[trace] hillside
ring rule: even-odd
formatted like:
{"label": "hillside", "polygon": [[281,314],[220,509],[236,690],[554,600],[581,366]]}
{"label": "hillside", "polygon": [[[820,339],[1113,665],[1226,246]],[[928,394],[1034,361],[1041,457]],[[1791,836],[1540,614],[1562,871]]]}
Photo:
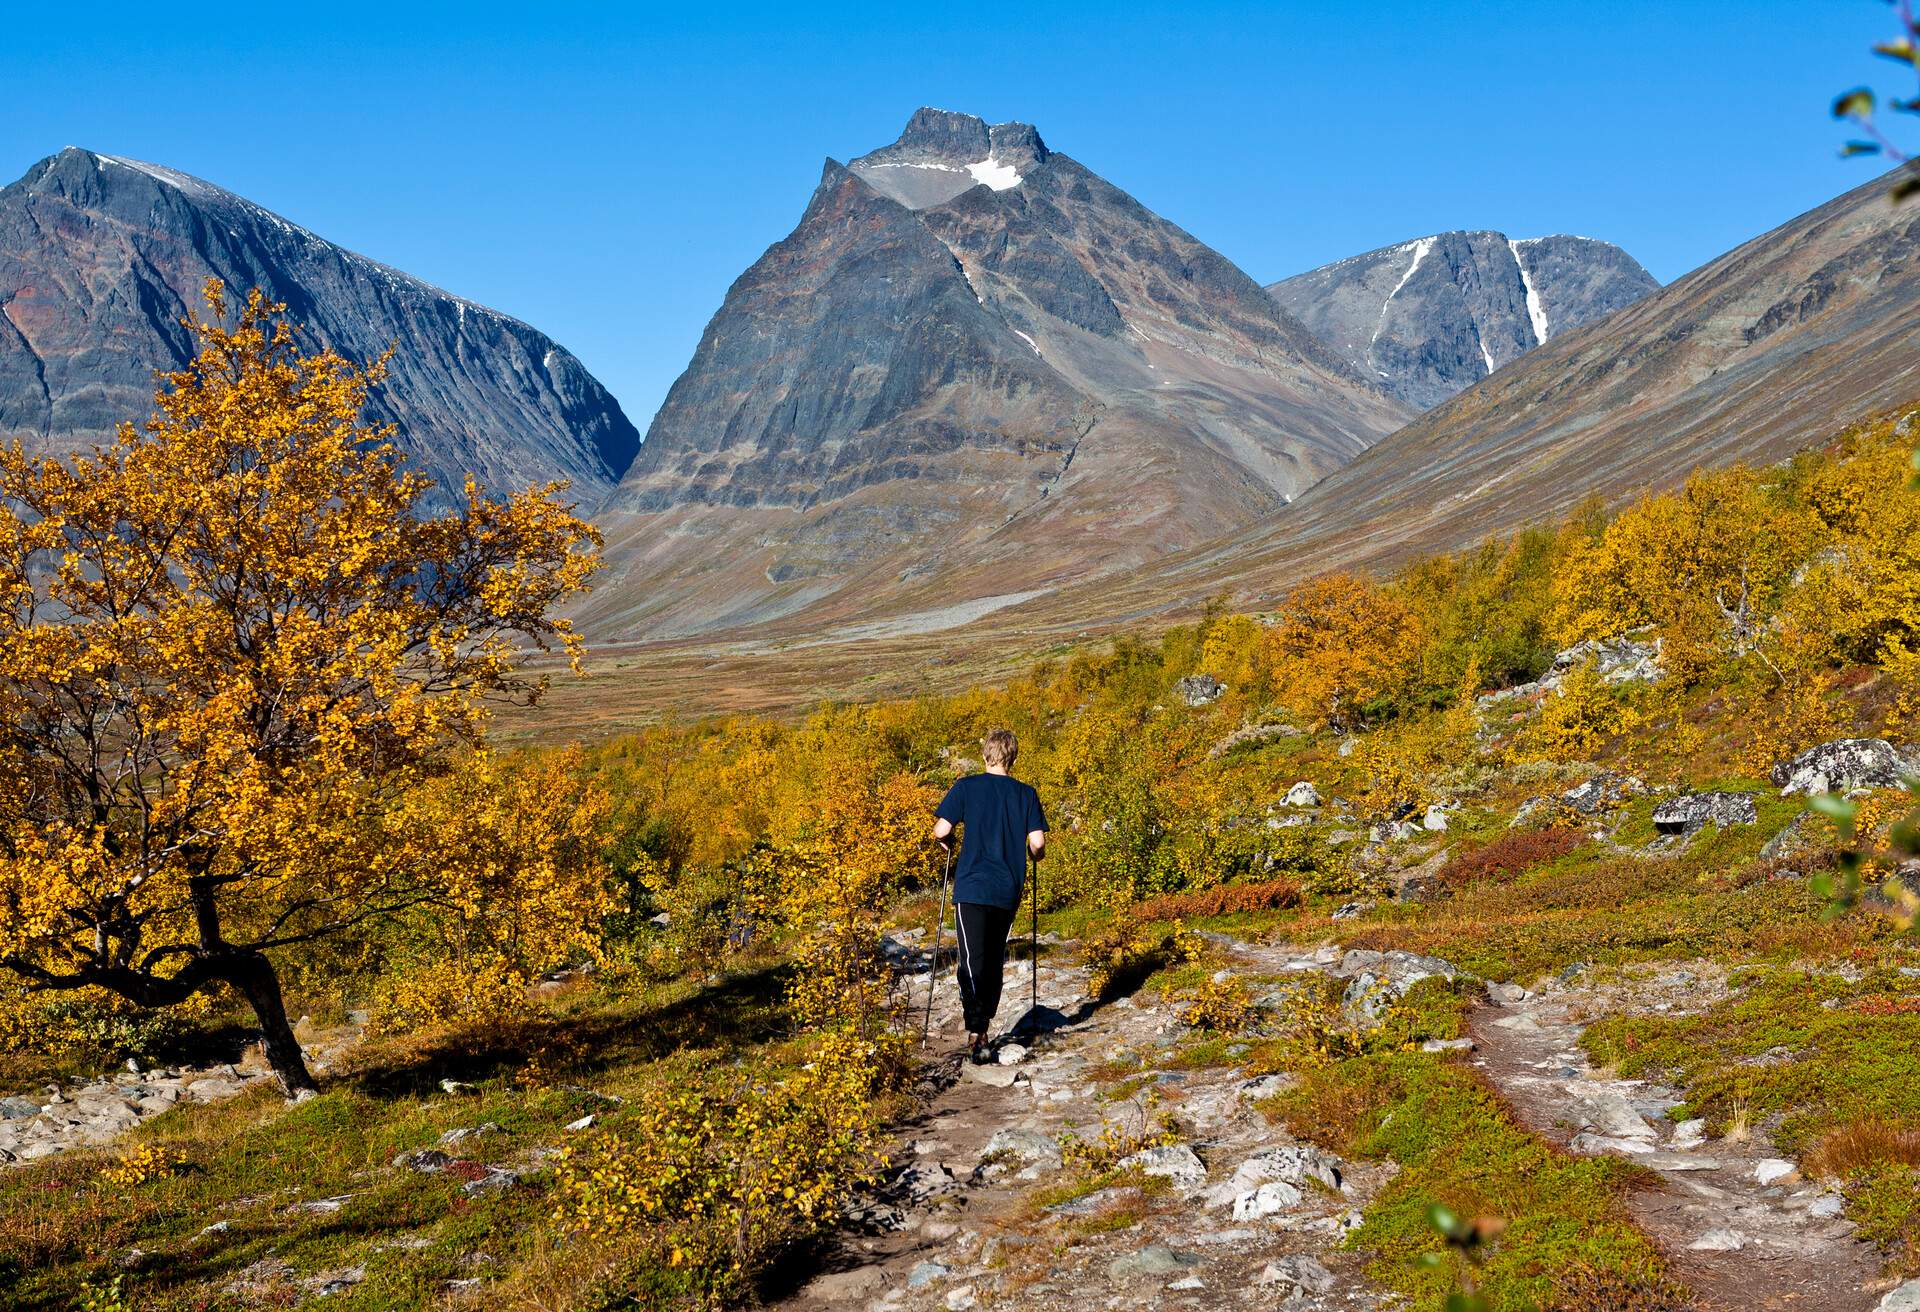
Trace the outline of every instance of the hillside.
{"label": "hillside", "polygon": [[[1883,421],[1779,478],[1736,470],[1595,524],[1579,520],[1381,585],[1350,579],[1295,591],[1273,623],[1229,611],[957,695],[664,725],[592,749],[500,758],[511,810],[588,808],[606,895],[539,948],[552,903],[524,904],[518,879],[458,906],[405,906],[326,953],[287,948],[289,996],[322,1083],[285,1101],[225,1003],[173,1018],[0,987],[0,1190],[0,1280],[20,1311],[282,1306],[322,1299],[345,1309],[1010,1309],[1045,1312],[1095,1296],[1137,1307],[1439,1312],[1463,1307],[1571,1312],[1895,1312],[1920,1295],[1920,899],[1899,877],[1913,850],[1910,735],[1920,709],[1910,444]],[[962,1062],[942,859],[925,825],[945,786],[973,770],[988,725],[1019,733],[1018,776],[1041,790],[1054,825],[1029,885],[990,1062]],[[1733,577],[1753,584],[1744,620],[1714,607]],[[466,953],[484,925],[501,933],[505,959]]]}
{"label": "hillside", "polygon": [[1272,284],[1266,289],[1278,302],[1356,367],[1401,399],[1424,410],[1451,397],[1550,338],[1598,319],[1658,288],[1659,284],[1625,250],[1604,241],[1565,235],[1515,240],[1491,230],[1441,233],[1344,259]]}
{"label": "hillside", "polygon": [[969,115],[921,109],[895,143],[843,165],[830,160],[798,226],[734,283],[605,513],[614,568],[583,620],[600,638],[664,637],[778,623],[813,630],[960,605],[987,612],[1067,580],[1105,576],[1261,521],[1404,421],[1411,413],[1343,363],[1230,262],[1018,124],[989,125]]}
{"label": "hillside", "polygon": [[191,338],[178,320],[201,312],[200,291],[207,278],[221,278],[235,295],[261,287],[323,344],[360,363],[395,348],[386,381],[374,394],[374,417],[395,423],[414,465],[454,490],[470,472],[492,487],[515,488],[565,477],[584,502],[598,501],[625,472],[640,435],[612,397],[570,353],[532,327],[349,251],[215,185],[161,166],[70,148],[41,161],[0,192],[0,438],[22,437],[38,452],[65,453],[111,437],[118,423],[148,415],[155,371],[179,369],[191,355]]}

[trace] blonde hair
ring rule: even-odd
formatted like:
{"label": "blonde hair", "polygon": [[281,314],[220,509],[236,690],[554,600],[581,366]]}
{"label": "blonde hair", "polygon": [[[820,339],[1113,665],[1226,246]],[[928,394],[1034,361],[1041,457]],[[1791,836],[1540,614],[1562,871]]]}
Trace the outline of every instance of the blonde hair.
{"label": "blonde hair", "polygon": [[987,765],[1010,769],[1017,758],[1019,748],[1016,736],[1010,729],[998,728],[990,731],[983,740],[982,744],[984,760]]}

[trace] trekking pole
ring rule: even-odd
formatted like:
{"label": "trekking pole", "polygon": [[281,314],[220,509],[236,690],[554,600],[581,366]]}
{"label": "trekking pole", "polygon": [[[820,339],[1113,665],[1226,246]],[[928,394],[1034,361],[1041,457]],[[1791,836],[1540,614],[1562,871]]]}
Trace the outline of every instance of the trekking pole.
{"label": "trekking pole", "polygon": [[953,858],[952,847],[946,848],[946,860],[943,875],[940,905],[937,919],[933,953],[929,970],[928,993],[923,1021],[922,1044],[926,1043],[929,1035],[934,992],[936,983],[945,911]]}
{"label": "trekking pole", "polygon": [[1038,901],[1038,860],[1029,847],[1030,948],[1030,976],[1031,984],[1029,1017],[1032,1028],[1032,1038],[1038,1039],[1040,1032],[1040,1022],[1037,993],[1038,959],[1037,951]]}

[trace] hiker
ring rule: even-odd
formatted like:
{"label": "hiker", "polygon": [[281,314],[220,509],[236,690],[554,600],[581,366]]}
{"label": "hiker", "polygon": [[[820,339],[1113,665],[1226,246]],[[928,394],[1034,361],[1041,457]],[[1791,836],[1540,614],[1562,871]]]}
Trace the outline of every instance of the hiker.
{"label": "hiker", "polygon": [[994,1060],[987,1035],[1001,999],[1007,936],[1022,897],[1028,854],[1036,862],[1042,858],[1048,825],[1036,789],[1010,776],[1018,751],[1017,739],[1009,729],[994,729],[983,739],[984,772],[958,779],[937,807],[933,836],[948,853],[956,826],[964,831],[953,890],[960,947],[958,977],[972,1061],[982,1065]]}

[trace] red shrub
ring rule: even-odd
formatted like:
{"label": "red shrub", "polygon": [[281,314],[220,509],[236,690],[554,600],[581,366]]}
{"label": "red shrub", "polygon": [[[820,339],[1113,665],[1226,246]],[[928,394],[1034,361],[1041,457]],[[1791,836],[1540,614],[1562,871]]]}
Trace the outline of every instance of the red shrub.
{"label": "red shrub", "polygon": [[1578,830],[1564,827],[1510,830],[1478,849],[1451,857],[1438,876],[1447,886],[1459,888],[1485,880],[1507,882],[1533,866],[1562,856],[1585,843],[1585,835]]}

